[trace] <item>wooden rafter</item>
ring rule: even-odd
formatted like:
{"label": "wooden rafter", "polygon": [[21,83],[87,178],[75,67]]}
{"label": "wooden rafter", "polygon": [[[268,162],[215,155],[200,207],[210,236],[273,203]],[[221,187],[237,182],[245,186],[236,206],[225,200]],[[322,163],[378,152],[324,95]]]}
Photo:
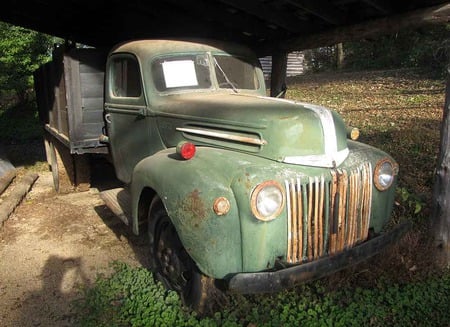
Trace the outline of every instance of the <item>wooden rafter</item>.
{"label": "wooden rafter", "polygon": [[173,0],[165,0],[174,8],[178,8],[185,14],[193,17],[198,20],[203,20],[207,23],[212,24],[219,24],[227,29],[234,31],[238,31],[262,38],[268,38],[275,37],[277,32],[275,28],[268,27],[263,21],[256,18],[242,15],[239,12],[230,10],[224,5],[211,4],[211,1],[197,0],[185,0],[181,1]]}
{"label": "wooden rafter", "polygon": [[392,2],[388,0],[363,0],[365,3],[376,9],[382,13],[386,15],[392,13],[393,11]]}
{"label": "wooden rafter", "polygon": [[293,32],[297,32],[303,28],[305,28],[302,23],[293,17],[279,10],[278,7],[270,4],[266,4],[262,6],[258,3],[254,1],[230,0],[221,0],[219,1],[230,6],[236,8],[261,19],[268,22],[270,24],[281,27],[289,31]]}
{"label": "wooden rafter", "polygon": [[329,1],[323,0],[300,0],[302,1],[294,0],[284,0],[285,2],[302,9],[320,18],[329,23],[334,25],[338,25],[342,24],[346,21],[346,17],[345,13],[340,10],[332,5]]}
{"label": "wooden rafter", "polygon": [[333,45],[342,42],[366,38],[398,31],[402,29],[410,28],[428,24],[444,23],[450,21],[450,3],[417,10],[384,18],[367,21],[363,23],[346,26],[338,27],[331,30],[319,33],[298,37],[275,44],[268,44],[265,48],[261,48],[259,52],[263,54],[272,52],[276,49],[282,49],[288,52],[297,50],[310,49],[319,47]]}

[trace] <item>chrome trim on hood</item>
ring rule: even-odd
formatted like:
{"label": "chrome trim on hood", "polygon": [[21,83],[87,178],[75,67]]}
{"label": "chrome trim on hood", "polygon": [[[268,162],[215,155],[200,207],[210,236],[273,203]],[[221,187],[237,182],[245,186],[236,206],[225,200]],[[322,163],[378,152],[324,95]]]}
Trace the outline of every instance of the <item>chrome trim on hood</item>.
{"label": "chrome trim on hood", "polygon": [[244,143],[259,145],[266,145],[267,141],[263,139],[242,136],[225,133],[212,131],[208,130],[189,128],[176,128],[177,131],[179,131],[192,134],[200,135],[212,137]]}

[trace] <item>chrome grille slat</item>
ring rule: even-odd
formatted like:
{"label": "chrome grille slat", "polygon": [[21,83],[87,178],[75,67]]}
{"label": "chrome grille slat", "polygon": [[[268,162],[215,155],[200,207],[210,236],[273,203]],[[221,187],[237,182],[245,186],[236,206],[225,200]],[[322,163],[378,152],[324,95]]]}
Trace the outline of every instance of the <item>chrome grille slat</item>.
{"label": "chrome grille slat", "polygon": [[287,210],[288,214],[288,229],[287,262],[294,263],[315,260],[325,255],[337,253],[353,246],[367,238],[369,222],[371,212],[372,190],[372,166],[368,163],[351,171],[339,170],[333,170],[328,178],[324,176],[285,180]]}

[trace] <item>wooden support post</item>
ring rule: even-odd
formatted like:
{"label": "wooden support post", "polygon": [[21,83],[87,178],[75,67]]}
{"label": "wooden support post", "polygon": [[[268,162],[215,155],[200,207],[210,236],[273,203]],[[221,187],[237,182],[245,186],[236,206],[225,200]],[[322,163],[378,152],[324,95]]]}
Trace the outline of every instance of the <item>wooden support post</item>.
{"label": "wooden support post", "polygon": [[275,97],[283,94],[279,97],[284,97],[284,94],[281,93],[286,90],[286,84],[287,62],[287,53],[274,53],[272,56],[271,84],[270,92],[270,96]]}
{"label": "wooden support post", "polygon": [[450,115],[450,66],[449,64],[447,75],[446,95],[441,128],[441,137],[440,150],[438,158],[434,188],[433,193],[433,201],[434,209],[432,218],[434,239],[439,249],[438,254],[438,262],[445,266],[450,267]]}

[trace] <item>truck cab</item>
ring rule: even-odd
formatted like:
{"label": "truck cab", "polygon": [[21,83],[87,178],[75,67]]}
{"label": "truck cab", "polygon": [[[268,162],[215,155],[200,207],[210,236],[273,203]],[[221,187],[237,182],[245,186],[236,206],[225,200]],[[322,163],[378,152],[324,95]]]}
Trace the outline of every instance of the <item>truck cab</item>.
{"label": "truck cab", "polygon": [[[144,158],[167,148],[176,147],[179,142],[190,139],[187,132],[183,132],[180,128],[187,128],[199,121],[215,126],[220,132],[222,124],[226,124],[231,111],[223,112],[224,106],[228,108],[227,102],[239,103],[239,98],[229,94],[265,96],[265,88],[263,76],[257,64],[257,59],[252,57],[244,48],[234,47],[234,56],[214,46],[189,42],[159,40],[147,41],[126,42],[112,50],[107,60],[105,91],[105,119],[110,141],[110,149],[118,178],[130,184],[133,171],[137,163]],[[206,138],[208,144],[213,140],[220,142],[221,138],[212,136]],[[203,132],[195,137],[201,141]]]}
{"label": "truck cab", "polygon": [[266,96],[264,77],[257,57],[247,47],[207,40],[135,40],[118,45],[109,51],[105,66],[103,119],[105,124],[100,142],[106,145],[117,175],[125,187],[104,191],[101,195],[105,202],[136,234],[147,233],[149,238],[149,253],[152,270],[167,287],[178,291],[186,303],[200,310],[208,303],[208,296],[219,289],[247,293],[275,292],[334,272],[371,257],[399,238],[406,229],[402,226],[386,231],[394,200],[398,166],[392,157],[379,149],[360,143],[338,113],[317,105]]}

